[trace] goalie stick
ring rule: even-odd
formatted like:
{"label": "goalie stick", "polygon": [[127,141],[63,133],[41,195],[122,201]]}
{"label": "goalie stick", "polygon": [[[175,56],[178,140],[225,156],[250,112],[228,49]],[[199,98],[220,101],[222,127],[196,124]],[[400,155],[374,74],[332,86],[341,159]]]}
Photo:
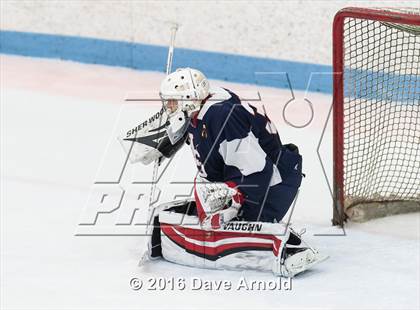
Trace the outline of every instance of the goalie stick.
{"label": "goalie stick", "polygon": [[[161,160],[161,158],[154,160],[153,174],[152,178],[150,194],[149,199],[149,203],[147,213],[146,236],[148,236],[152,233],[153,227],[153,216],[155,209],[154,203],[156,202],[154,198],[155,196],[156,186],[158,175],[158,170]],[[178,24],[175,23],[171,28],[171,36],[170,43],[168,51],[166,67],[166,75],[170,75],[172,68],[174,48],[176,33],[178,29]],[[149,247],[152,247],[148,240],[146,244],[147,247],[140,260],[138,264],[139,266],[143,265],[145,261],[149,258]],[[160,126],[163,124],[159,124],[159,128]],[[163,108],[163,102],[162,105]]]}

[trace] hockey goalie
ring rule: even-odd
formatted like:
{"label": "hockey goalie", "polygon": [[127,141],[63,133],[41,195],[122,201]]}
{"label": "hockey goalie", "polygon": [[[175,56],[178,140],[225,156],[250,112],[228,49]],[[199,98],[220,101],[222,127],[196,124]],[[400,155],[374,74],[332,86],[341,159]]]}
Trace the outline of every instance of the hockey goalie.
{"label": "hockey goalie", "polygon": [[[161,116],[165,126],[159,126],[157,120],[136,133],[136,137],[124,139],[141,144],[140,161],[147,164],[165,157],[171,157],[185,142],[191,147],[198,170],[194,183],[194,198],[166,204],[159,207],[153,222],[153,232],[150,237],[149,258],[160,257],[175,263],[203,268],[272,270],[275,275],[290,277],[302,272],[327,258],[301,240],[301,236],[281,221],[294,200],[302,180],[302,158],[297,147],[292,144],[283,145],[275,127],[267,116],[259,113],[255,107],[241,100],[235,93],[223,88],[211,88],[207,79],[202,72],[191,68],[181,68],[165,77],[161,84],[160,91],[164,112]],[[154,146],[146,137],[162,130],[161,138]]]}

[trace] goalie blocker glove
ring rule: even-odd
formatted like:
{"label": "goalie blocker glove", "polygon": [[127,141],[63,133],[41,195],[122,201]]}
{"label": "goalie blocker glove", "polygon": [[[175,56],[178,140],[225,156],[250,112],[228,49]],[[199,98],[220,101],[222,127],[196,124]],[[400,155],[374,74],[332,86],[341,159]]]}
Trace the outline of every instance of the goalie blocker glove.
{"label": "goalie blocker glove", "polygon": [[243,194],[236,188],[236,184],[233,182],[218,183],[220,182],[209,182],[203,178],[197,177],[194,183],[194,195],[197,207],[197,212],[201,226],[205,229],[217,229],[237,216],[240,209],[243,203]]}

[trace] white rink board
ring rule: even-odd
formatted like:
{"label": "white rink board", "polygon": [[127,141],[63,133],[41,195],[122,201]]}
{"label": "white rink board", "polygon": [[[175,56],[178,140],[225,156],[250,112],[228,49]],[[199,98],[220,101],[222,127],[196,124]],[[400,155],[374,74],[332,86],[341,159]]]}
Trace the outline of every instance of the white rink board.
{"label": "white rink board", "polygon": [[331,49],[332,41],[331,30],[334,14],[343,7],[353,6],[364,7],[418,7],[418,1],[364,1],[360,0],[346,1],[307,0],[303,1],[199,1],[128,1],[124,0],[116,1],[104,0],[86,1],[76,0],[68,1],[11,0],[2,2],[0,24],[2,30],[10,30],[86,37],[167,46],[170,23],[177,23],[181,25],[175,46],[196,50],[210,51],[322,64],[331,64]]}

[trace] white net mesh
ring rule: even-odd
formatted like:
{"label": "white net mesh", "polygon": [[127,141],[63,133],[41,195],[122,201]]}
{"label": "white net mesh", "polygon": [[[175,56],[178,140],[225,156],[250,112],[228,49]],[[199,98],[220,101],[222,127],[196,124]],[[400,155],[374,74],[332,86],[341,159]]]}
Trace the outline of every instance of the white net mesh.
{"label": "white net mesh", "polygon": [[[343,147],[344,157],[344,204],[349,216],[357,217],[358,208],[348,208],[357,204],[368,205],[381,213],[393,213],[406,212],[418,208],[420,200],[420,32],[418,26],[383,22],[353,18],[346,18],[344,25],[344,139]],[[382,210],[378,202],[393,201],[390,210]],[[416,14],[420,17],[420,10],[404,10],[404,13]]]}

